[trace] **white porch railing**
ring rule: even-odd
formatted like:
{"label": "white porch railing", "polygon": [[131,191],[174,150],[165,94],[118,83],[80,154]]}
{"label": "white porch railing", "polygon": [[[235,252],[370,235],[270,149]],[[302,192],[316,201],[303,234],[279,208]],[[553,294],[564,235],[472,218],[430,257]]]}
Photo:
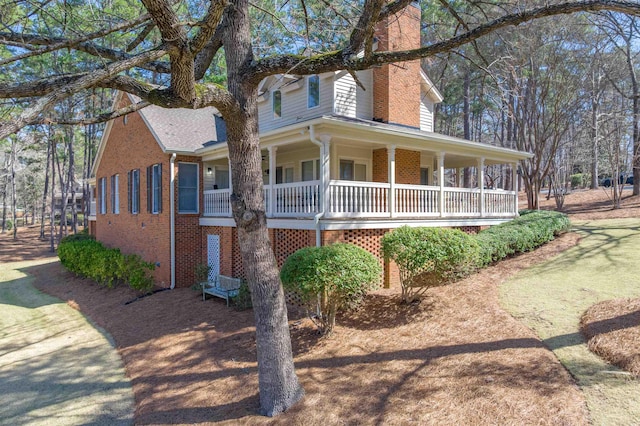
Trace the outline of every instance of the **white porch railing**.
{"label": "white porch railing", "polygon": [[[328,197],[325,214],[326,218],[370,218],[393,217],[418,218],[441,217],[508,217],[516,215],[515,193],[511,191],[485,189],[482,193],[484,203],[480,203],[481,191],[477,189],[398,184],[394,185],[394,201],[390,200],[391,186],[387,183],[363,182],[332,180],[329,185]],[[307,181],[270,186],[266,184],[264,191],[266,212],[271,217],[312,217],[322,210],[322,196],[323,192],[320,181]],[[204,216],[231,217],[230,198],[230,189],[204,191]],[[441,196],[443,201],[442,210],[440,205]],[[396,207],[391,212],[391,205]]]}
{"label": "white porch railing", "polygon": [[492,217],[508,217],[512,216],[516,213],[515,198],[515,194],[513,191],[497,190],[484,190],[484,202],[485,216]]}
{"label": "white porch railing", "polygon": [[396,214],[398,217],[407,216],[440,216],[439,199],[440,187],[419,185],[411,185],[395,184],[396,202]]}
{"label": "white porch railing", "polygon": [[480,193],[478,189],[458,188],[444,187],[444,216],[468,216],[473,217],[481,215],[479,203]]}
{"label": "white porch railing", "polygon": [[334,217],[383,217],[389,215],[388,196],[390,188],[387,183],[362,182],[332,180],[329,186],[329,206],[327,216]]}
{"label": "white porch railing", "polygon": [[[311,181],[274,185],[273,191],[274,197],[273,215],[281,217],[298,217],[313,216],[320,211],[320,181]],[[267,212],[271,201],[269,196],[267,196]],[[271,192],[268,187],[264,192],[268,194]]]}
{"label": "white porch railing", "polygon": [[231,190],[229,189],[218,189],[216,190],[210,190],[204,191],[204,216],[231,216],[230,198]]}

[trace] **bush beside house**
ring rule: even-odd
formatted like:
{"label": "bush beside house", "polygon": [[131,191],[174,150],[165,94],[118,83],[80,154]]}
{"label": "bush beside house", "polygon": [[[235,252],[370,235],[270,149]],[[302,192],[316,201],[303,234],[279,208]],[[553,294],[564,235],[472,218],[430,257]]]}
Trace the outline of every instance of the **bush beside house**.
{"label": "bush beside house", "polygon": [[304,300],[310,303],[317,299],[319,307],[319,319],[321,330],[326,334],[330,334],[335,324],[335,317],[338,310],[357,306],[368,291],[376,287],[380,282],[382,270],[381,265],[375,257],[364,249],[350,244],[339,243],[328,246],[314,247],[308,247],[298,250],[288,257],[281,268],[281,278],[285,289],[296,293]]}
{"label": "bush beside house", "polygon": [[60,243],[58,249],[58,255],[63,266],[70,271],[82,277],[89,278],[104,286],[111,288],[120,283],[127,283],[131,288],[147,293],[153,288],[153,280],[150,273],[154,268],[154,264],[142,260],[140,256],[133,254],[122,254],[119,249],[110,249],[86,234],[82,233],[65,237]]}
{"label": "bush beside house", "polygon": [[410,303],[416,299],[429,288],[451,282],[475,269],[479,252],[479,246],[473,236],[456,229],[438,228],[413,228],[405,226],[385,235],[382,240],[382,249],[385,259],[394,261],[397,265],[399,270],[403,302]]}
{"label": "bush beside house", "polygon": [[399,268],[403,301],[408,303],[414,300],[428,289],[432,287],[449,283],[469,274],[477,268],[481,268],[511,255],[532,250],[552,240],[558,235],[569,230],[571,223],[565,214],[549,211],[522,211],[519,217],[509,222],[489,228],[474,236],[465,234],[459,230],[440,228],[420,228],[400,227],[382,238],[382,250],[386,259],[395,261]]}

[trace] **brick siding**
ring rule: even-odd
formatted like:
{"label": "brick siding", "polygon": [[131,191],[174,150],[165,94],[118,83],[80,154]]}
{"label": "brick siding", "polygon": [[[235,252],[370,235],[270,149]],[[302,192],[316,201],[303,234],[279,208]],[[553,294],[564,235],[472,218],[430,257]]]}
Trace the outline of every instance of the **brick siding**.
{"label": "brick siding", "polygon": [[[107,246],[120,248],[123,253],[137,253],[145,260],[157,264],[153,274],[156,284],[165,287],[170,286],[170,249],[169,180],[169,155],[163,153],[139,113],[135,112],[114,120],[113,124],[96,173],[96,183],[103,177],[107,179],[107,193],[99,196],[106,195],[107,205],[107,214],[99,213],[100,200],[97,200],[98,209],[96,221],[96,238]],[[162,164],[162,212],[157,214],[147,213],[147,183],[146,168],[157,163]],[[138,214],[128,213],[128,200],[127,173],[134,169],[140,169],[140,210]],[[112,214],[110,177],[115,174],[119,174],[119,214]],[[122,96],[118,109],[129,104],[128,97]]]}
{"label": "brick siding", "polygon": [[[420,128],[420,101],[421,69],[419,60],[415,60],[401,63],[384,65],[373,69],[373,108],[374,120]],[[376,35],[378,39],[378,51],[393,51],[420,48],[420,9],[412,4],[397,14],[386,18],[376,26]]]}

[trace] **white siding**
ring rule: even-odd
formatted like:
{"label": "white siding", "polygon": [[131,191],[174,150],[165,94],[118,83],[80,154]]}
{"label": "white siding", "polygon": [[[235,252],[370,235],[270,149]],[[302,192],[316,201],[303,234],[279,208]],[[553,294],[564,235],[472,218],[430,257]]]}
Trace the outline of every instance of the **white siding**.
{"label": "white siding", "polygon": [[369,70],[355,72],[358,78],[366,90],[364,90],[357,85],[351,74],[345,71],[340,72],[336,74],[335,89],[335,100],[334,113],[341,115],[368,120],[371,120],[373,116],[373,100],[372,71]]}
{"label": "white siding", "polygon": [[372,70],[367,70],[363,71],[358,71],[356,74],[366,90],[362,90],[359,86],[357,89],[357,96],[356,117],[360,119],[372,120],[373,116],[373,74]]}
{"label": "white siding", "polygon": [[319,117],[332,113],[333,109],[333,78],[326,78],[334,75],[320,74],[320,106],[311,109],[307,108],[307,86],[306,81],[298,89],[287,91],[283,88],[282,93],[282,117],[274,120],[272,108],[272,99],[271,90],[277,90],[276,86],[270,88],[269,93],[265,101],[259,103],[258,107],[259,113],[259,130],[263,132]]}
{"label": "white siding", "polygon": [[423,91],[421,98],[422,97],[420,104],[420,130],[432,132],[434,131],[433,120],[434,103],[428,98]]}
{"label": "white siding", "polygon": [[357,91],[357,85],[351,74],[345,71],[343,71],[336,74],[336,79],[334,85],[335,99],[334,112],[337,114],[352,117],[356,117]]}

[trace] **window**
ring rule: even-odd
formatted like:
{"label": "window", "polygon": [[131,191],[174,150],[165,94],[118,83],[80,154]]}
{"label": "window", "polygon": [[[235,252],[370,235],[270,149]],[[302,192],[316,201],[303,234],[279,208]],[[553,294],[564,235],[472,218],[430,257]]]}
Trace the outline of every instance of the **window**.
{"label": "window", "polygon": [[111,176],[111,201],[112,213],[119,214],[119,175],[117,174]]}
{"label": "window", "polygon": [[320,83],[318,75],[313,75],[308,77],[308,108],[313,108],[318,106],[320,102]]}
{"label": "window", "polygon": [[140,169],[131,170],[128,174],[128,200],[129,212],[133,214],[138,214],[140,207]]}
{"label": "window", "polygon": [[155,164],[147,168],[147,208],[149,212],[154,214],[161,213],[162,209],[162,164]]}
{"label": "window", "polygon": [[99,188],[100,214],[106,214],[107,212],[107,202],[106,204],[107,189],[106,178],[100,178],[99,181]]}
{"label": "window", "polygon": [[198,164],[192,163],[178,163],[178,213],[198,213]]}
{"label": "window", "polygon": [[274,119],[278,119],[282,117],[282,94],[280,90],[278,90],[273,92],[272,106]]}
{"label": "window", "polygon": [[301,162],[302,181],[320,180],[319,172],[320,166],[319,159],[314,160],[310,160]]}
{"label": "window", "polygon": [[288,183],[292,183],[294,180],[294,171],[293,167],[287,166],[288,167],[278,166],[276,169],[276,184]]}
{"label": "window", "polygon": [[423,185],[429,185],[429,169],[427,168],[421,168],[420,171],[420,184]]}
{"label": "window", "polygon": [[357,163],[352,160],[342,160],[341,158],[340,163],[340,180],[362,181],[366,181],[366,165],[361,163]]}

